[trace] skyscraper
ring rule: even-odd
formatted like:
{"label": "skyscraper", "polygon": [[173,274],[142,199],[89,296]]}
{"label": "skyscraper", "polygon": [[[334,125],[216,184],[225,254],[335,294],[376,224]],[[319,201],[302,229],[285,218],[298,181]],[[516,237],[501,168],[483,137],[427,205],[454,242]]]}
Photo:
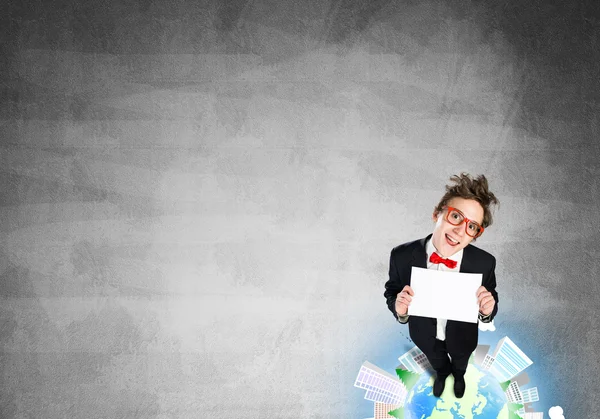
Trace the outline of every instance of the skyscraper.
{"label": "skyscraper", "polygon": [[392,416],[388,415],[388,412],[397,409],[402,406],[398,404],[390,404],[380,403],[376,402],[375,404],[374,402],[374,418],[372,419],[384,419],[393,418]]}
{"label": "skyscraper", "polygon": [[395,404],[403,406],[407,393],[406,389],[402,382],[395,376],[366,361],[362,364],[357,377],[354,386],[366,390],[365,399],[380,403],[391,404]]}
{"label": "skyscraper", "polygon": [[539,401],[539,396],[537,387],[535,387],[528,389],[520,391],[522,392],[523,399],[523,403],[530,403],[534,402]]}
{"label": "skyscraper", "polygon": [[474,361],[476,365],[482,365],[486,357],[490,347],[490,345],[488,345],[478,344],[476,348],[474,355]]}
{"label": "skyscraper", "polygon": [[519,386],[516,381],[511,381],[509,386],[508,387],[505,392],[509,402],[523,404],[523,395]]}
{"label": "skyscraper", "polygon": [[489,369],[491,373],[495,376],[498,381],[503,382],[508,380],[514,377],[533,363],[508,337],[504,337],[499,341],[493,356],[494,360]]}
{"label": "skyscraper", "polygon": [[424,353],[416,346],[397,359],[406,367],[406,369],[414,373],[418,373],[419,374],[425,371],[433,371],[433,369]]}
{"label": "skyscraper", "polygon": [[518,384],[520,388],[522,388],[528,384],[530,380],[528,375],[526,371],[523,371],[511,379],[511,381],[516,381]]}
{"label": "skyscraper", "polygon": [[482,369],[487,370],[489,370],[494,361],[494,357],[488,354],[487,353],[482,363]]}

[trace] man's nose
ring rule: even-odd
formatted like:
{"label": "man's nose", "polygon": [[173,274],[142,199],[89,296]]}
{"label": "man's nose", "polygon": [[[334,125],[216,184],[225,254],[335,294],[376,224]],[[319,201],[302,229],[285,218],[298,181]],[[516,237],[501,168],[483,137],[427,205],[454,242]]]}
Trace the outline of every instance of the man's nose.
{"label": "man's nose", "polygon": [[465,224],[464,222],[457,226],[454,226],[453,231],[455,234],[459,235],[463,235],[465,232]]}

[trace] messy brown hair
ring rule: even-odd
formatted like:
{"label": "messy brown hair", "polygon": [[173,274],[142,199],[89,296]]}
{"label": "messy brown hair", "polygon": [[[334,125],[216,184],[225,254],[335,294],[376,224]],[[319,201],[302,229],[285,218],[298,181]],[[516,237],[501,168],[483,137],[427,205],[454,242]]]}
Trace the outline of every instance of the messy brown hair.
{"label": "messy brown hair", "polygon": [[436,213],[440,213],[452,198],[459,197],[459,198],[475,200],[481,205],[484,211],[484,215],[482,225],[485,228],[492,224],[492,215],[490,209],[490,205],[499,205],[499,201],[493,193],[488,190],[488,181],[484,175],[480,175],[473,179],[468,173],[462,173],[459,175],[454,175],[449,179],[455,185],[446,185],[446,192],[434,210]]}

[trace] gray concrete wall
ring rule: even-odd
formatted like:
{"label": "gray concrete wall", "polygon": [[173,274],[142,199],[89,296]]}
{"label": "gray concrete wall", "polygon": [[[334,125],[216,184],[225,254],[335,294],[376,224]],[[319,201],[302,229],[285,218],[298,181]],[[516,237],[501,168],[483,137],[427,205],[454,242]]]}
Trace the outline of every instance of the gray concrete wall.
{"label": "gray concrete wall", "polygon": [[535,361],[528,375],[540,391],[542,409],[561,404],[568,419],[594,418],[600,406],[594,394],[600,384],[598,311],[599,241],[599,23],[596,3],[506,2],[484,6],[478,2],[447,2],[240,1],[230,2],[14,2],[1,6],[0,31],[4,46],[0,69],[0,416],[4,418],[198,418],[225,417],[280,418],[367,417],[361,392],[351,385],[363,360],[386,357],[392,365],[406,343],[382,296],[391,247],[432,232],[431,213],[450,175],[463,171],[486,174],[501,203],[494,222],[477,244],[497,256],[500,301],[496,338],[509,334]]}

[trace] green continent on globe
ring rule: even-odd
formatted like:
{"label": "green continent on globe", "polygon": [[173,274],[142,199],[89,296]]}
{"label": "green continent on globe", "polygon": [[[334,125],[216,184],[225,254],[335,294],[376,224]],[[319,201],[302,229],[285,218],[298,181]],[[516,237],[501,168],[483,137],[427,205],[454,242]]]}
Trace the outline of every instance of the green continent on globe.
{"label": "green continent on globe", "polygon": [[434,397],[432,387],[434,378],[428,374],[423,374],[408,394],[403,410],[405,419],[509,419],[509,412],[506,395],[500,385],[494,377],[486,371],[482,371],[473,364],[469,364],[465,375],[466,389],[464,396],[459,399],[454,396],[453,390],[454,380],[452,374],[447,378],[444,392],[440,398]]}

